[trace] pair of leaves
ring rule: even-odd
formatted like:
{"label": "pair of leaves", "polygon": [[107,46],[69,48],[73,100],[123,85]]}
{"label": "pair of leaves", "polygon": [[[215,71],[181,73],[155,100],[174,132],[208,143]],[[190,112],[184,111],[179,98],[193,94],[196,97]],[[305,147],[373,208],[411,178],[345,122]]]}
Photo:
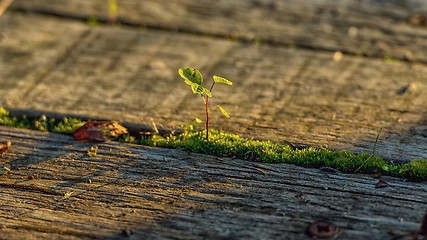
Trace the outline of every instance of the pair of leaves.
{"label": "pair of leaves", "polygon": [[90,121],[85,124],[79,128],[73,133],[73,137],[77,140],[96,141],[103,142],[108,140],[108,137],[117,137],[124,134],[128,133],[128,130],[120,122],[114,121]]}
{"label": "pair of leaves", "polygon": [[193,93],[196,94],[205,94],[209,97],[212,97],[212,93],[206,88],[202,86],[203,80],[203,78],[201,74],[197,69],[191,68],[180,68],[178,74],[183,78],[185,83],[191,87]]}
{"label": "pair of leaves", "polygon": [[[180,68],[178,72],[181,77],[183,78],[185,83],[190,86],[194,94],[207,94],[205,95],[212,98],[212,94],[210,90],[202,86],[203,81],[203,77],[201,73],[197,69],[191,68]],[[232,82],[224,78],[217,76],[213,76],[214,83],[218,83],[223,84],[230,85],[234,84]]]}

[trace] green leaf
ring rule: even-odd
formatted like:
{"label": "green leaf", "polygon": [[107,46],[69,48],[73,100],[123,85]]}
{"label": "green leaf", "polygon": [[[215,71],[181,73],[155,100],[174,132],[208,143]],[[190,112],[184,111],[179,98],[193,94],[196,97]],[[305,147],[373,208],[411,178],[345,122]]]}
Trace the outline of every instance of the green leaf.
{"label": "green leaf", "polygon": [[231,82],[231,81],[221,77],[215,75],[214,77],[213,75],[213,79],[215,83],[220,83],[230,85],[234,84]]}
{"label": "green leaf", "polygon": [[201,85],[203,81],[203,78],[201,74],[197,69],[191,68],[180,68],[178,72],[181,77],[183,78],[185,83],[191,86],[194,84],[196,84]]}
{"label": "green leaf", "polygon": [[203,94],[205,92],[205,88],[202,86],[196,83],[191,83],[193,84],[190,84],[192,90],[194,94]]}
{"label": "green leaf", "polygon": [[212,94],[210,90],[206,88],[204,88],[204,92],[208,97],[212,98]]}
{"label": "green leaf", "polygon": [[226,118],[230,118],[231,117],[226,110],[222,107],[218,105],[216,105],[215,108],[218,108],[221,112]]}
{"label": "green leaf", "polygon": [[203,119],[202,121],[200,118],[196,118],[194,119],[196,123],[200,124],[203,123]]}

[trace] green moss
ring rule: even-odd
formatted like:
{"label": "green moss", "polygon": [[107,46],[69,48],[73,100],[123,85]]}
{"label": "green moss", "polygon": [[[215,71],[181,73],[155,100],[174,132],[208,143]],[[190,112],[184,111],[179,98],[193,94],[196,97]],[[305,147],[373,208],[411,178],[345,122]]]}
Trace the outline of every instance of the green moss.
{"label": "green moss", "polygon": [[64,117],[63,119],[56,124],[50,127],[50,131],[58,133],[65,133],[70,134],[74,132],[77,129],[82,126],[87,122],[76,118],[70,118]]}
{"label": "green moss", "polygon": [[25,115],[20,118],[10,116],[9,111],[2,107],[0,107],[0,125],[2,125],[20,128],[31,128],[30,122],[29,121],[26,117]]}
{"label": "green moss", "polygon": [[[135,136],[125,135],[121,136],[117,140],[128,143],[137,143],[149,146],[184,149],[192,152],[222,156],[269,163],[287,163],[301,166],[318,168],[323,167],[330,167],[346,173],[378,173],[405,178],[416,181],[423,181],[427,180],[427,160],[420,160],[402,164],[392,164],[379,157],[367,153],[358,154],[347,151],[334,151],[324,148],[316,148],[312,147],[301,149],[294,149],[288,145],[269,141],[260,141],[241,137],[235,134],[213,130],[211,130],[209,141],[205,139],[205,132],[188,131],[180,135],[172,135],[165,137],[157,135],[142,136],[139,140],[135,140]],[[0,125],[70,134],[86,122],[75,118],[64,118],[59,121],[52,119],[48,119],[44,116],[31,121],[24,116],[22,117],[10,116],[9,112],[0,106]]]}
{"label": "green moss", "polygon": [[419,180],[417,181],[427,180],[427,160],[419,160],[415,161],[412,161],[408,163],[406,163],[398,167],[394,166],[391,167],[393,168],[390,168],[389,173],[396,176],[403,176],[408,178],[412,180]]}
{"label": "green moss", "polygon": [[48,119],[45,115],[43,115],[36,119],[30,120],[25,115],[21,117],[13,116],[10,115],[9,111],[2,107],[0,107],[0,125],[2,125],[20,128],[32,129],[42,131],[47,131],[59,133],[66,133],[70,134],[86,122],[75,118],[68,118],[66,117],[59,121],[52,118]]}

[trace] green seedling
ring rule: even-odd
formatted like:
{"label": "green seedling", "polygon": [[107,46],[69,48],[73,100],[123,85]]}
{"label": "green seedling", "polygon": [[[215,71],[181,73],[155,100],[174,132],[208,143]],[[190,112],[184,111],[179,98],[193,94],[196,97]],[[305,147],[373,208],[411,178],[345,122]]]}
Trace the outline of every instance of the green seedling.
{"label": "green seedling", "polygon": [[[217,76],[213,76],[213,83],[209,89],[202,86],[203,80],[202,74],[196,69],[192,68],[181,68],[178,72],[181,77],[183,78],[185,83],[190,86],[193,93],[197,95],[200,95],[203,101],[205,108],[206,120],[205,122],[206,140],[209,140],[209,122],[210,118],[209,99],[213,97],[212,92],[213,88],[216,83],[221,84],[232,85],[232,82],[222,77]],[[222,107],[217,104],[214,108],[220,109],[220,111],[226,118],[230,118],[230,116],[226,110]]]}

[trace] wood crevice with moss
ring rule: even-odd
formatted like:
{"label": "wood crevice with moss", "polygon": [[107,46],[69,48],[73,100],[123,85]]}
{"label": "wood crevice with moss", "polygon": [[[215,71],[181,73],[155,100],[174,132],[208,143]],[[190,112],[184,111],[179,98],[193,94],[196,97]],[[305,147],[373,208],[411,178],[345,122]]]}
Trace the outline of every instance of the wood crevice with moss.
{"label": "wood crevice with moss", "polygon": [[[150,130],[148,126],[141,126],[141,128],[136,128],[133,124],[131,134],[126,134],[114,139],[123,142],[140,144],[150,146],[183,149],[198,153],[210,154],[212,155],[237,158],[251,161],[275,163],[288,163],[302,166],[319,168],[326,167],[335,170],[347,173],[360,173],[382,174],[401,177],[411,180],[427,180],[427,161],[423,160],[397,164],[391,163],[375,155],[375,151],[370,154],[356,154],[346,150],[337,151],[333,151],[326,148],[306,147],[302,148],[296,148],[290,143],[282,143],[265,140],[259,140],[241,137],[236,134],[224,132],[216,130],[211,130],[211,138],[207,141],[201,131],[185,131],[181,129],[177,131],[163,129],[163,134],[156,133],[153,127]],[[29,119],[26,115],[20,116],[12,116],[5,108],[0,108],[0,124],[15,127],[70,134],[83,125],[86,121],[76,118],[64,117],[60,120],[49,118],[44,115],[38,117],[33,116]],[[377,148],[374,144],[373,148]]]}

